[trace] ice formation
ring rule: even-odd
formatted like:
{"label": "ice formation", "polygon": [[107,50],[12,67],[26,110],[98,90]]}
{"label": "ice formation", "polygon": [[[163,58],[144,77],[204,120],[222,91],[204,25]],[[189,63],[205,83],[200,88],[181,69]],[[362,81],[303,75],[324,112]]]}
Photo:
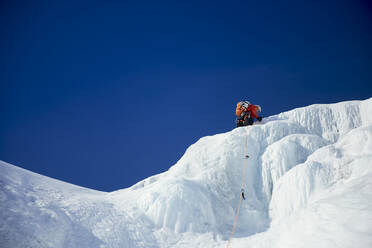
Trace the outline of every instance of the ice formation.
{"label": "ice formation", "polygon": [[152,248],[159,247],[225,247],[232,227],[236,207],[240,196],[242,171],[246,162],[244,189],[246,198],[241,207],[236,232],[232,241],[232,247],[372,247],[372,98],[362,101],[351,101],[332,104],[319,104],[297,109],[266,118],[258,125],[237,128],[227,133],[204,137],[189,147],[182,158],[166,172],[148,178],[128,188],[109,193],[83,188],[40,175],[0,161],[0,247],[111,247]]}

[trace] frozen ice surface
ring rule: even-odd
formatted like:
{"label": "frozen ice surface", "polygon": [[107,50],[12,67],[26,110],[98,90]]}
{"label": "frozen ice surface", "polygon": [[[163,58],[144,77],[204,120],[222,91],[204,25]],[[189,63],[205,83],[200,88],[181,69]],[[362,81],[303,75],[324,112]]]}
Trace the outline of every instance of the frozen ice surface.
{"label": "frozen ice surface", "polygon": [[148,178],[128,188],[112,192],[101,192],[73,185],[37,174],[0,161],[0,247],[91,247],[129,248],[202,247],[225,247],[232,228],[235,211],[240,197],[241,179],[245,167],[244,187],[246,199],[242,204],[236,230],[231,247],[367,247],[372,247],[372,98],[362,101],[351,101],[332,104],[319,104],[297,109],[266,118],[258,125],[237,128],[227,133],[204,137],[189,147],[182,158],[166,172]]}

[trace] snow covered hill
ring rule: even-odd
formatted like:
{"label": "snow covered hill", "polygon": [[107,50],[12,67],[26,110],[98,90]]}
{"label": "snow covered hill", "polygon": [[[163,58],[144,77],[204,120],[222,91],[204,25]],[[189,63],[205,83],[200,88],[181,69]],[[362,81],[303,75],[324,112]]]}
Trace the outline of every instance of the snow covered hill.
{"label": "snow covered hill", "polygon": [[202,138],[188,148],[183,157],[166,172],[148,178],[129,188],[109,193],[96,191],[69,184],[34,173],[0,161],[0,247],[8,248],[23,247],[111,247],[145,248],[166,247],[225,247],[231,231],[240,195],[242,175],[244,178],[244,188],[246,200],[242,202],[236,231],[230,247],[254,247],[258,248],[287,247],[372,247],[372,98],[362,101],[352,101],[326,105],[312,105],[265,118],[262,124],[234,129],[230,132]]}

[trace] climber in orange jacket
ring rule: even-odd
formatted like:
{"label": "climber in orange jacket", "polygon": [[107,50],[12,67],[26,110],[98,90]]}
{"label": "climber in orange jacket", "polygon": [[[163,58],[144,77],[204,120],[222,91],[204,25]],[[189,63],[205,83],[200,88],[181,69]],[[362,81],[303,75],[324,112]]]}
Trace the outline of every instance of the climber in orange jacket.
{"label": "climber in orange jacket", "polygon": [[253,118],[255,118],[260,122],[263,118],[257,114],[261,112],[261,107],[258,105],[253,105],[251,104],[247,101],[240,101],[237,105],[236,110],[236,114],[237,118],[236,125],[238,127],[242,126],[253,125]]}

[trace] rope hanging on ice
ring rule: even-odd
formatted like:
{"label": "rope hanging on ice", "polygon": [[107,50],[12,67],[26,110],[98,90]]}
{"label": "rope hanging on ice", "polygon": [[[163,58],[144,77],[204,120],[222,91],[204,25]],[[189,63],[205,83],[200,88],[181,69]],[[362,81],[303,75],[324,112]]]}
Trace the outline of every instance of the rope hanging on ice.
{"label": "rope hanging on ice", "polygon": [[[240,208],[243,198],[245,201],[244,190],[244,185],[245,173],[247,165],[248,162],[245,162],[243,167],[241,183],[241,192],[238,205],[236,212],[233,226],[232,231],[229,238],[226,248],[229,248],[231,241],[232,238],[235,232],[238,218],[239,216]],[[248,153],[248,127],[246,127],[246,131],[245,150],[245,158],[249,158]]]}

